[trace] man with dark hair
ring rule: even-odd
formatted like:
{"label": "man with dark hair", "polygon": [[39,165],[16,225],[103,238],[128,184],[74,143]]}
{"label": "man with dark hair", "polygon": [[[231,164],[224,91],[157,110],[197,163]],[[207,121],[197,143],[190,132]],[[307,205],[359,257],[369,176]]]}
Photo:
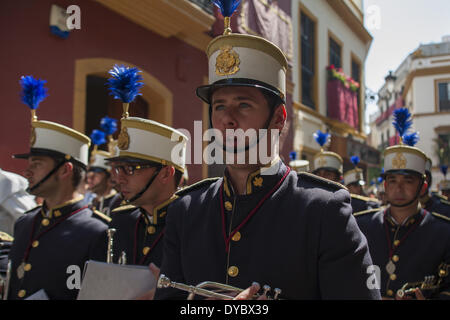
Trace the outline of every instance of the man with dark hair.
{"label": "man with dark hair", "polygon": [[[351,213],[349,193],[342,186],[306,173],[296,173],[282,162],[276,152],[277,139],[286,122],[285,91],[287,61],[280,49],[263,38],[239,34],[226,34],[213,40],[208,47],[209,67],[209,85],[197,88],[197,95],[210,106],[211,127],[225,138],[215,140],[217,153],[222,149],[224,158],[229,158],[223,178],[204,180],[179,192],[180,198],[169,206],[164,243],[164,251],[160,282],[156,294],[156,299],[169,299],[186,297],[186,293],[169,287],[172,281],[194,286],[204,281],[218,282],[245,289],[237,298],[250,299],[260,288],[255,282],[270,285],[274,290],[267,290],[262,294],[285,299],[362,299],[379,298],[379,290],[367,288],[367,269],[371,264],[368,247]],[[248,136],[247,141],[239,143],[229,130],[246,132],[259,131],[259,136]],[[259,148],[265,149],[268,160],[258,156],[256,161],[251,161],[254,151]],[[261,90],[273,97],[276,103],[270,105]]]}
{"label": "man with dark hair", "polygon": [[[389,205],[377,212],[370,211],[355,214],[358,224],[368,241],[371,254],[374,264],[379,266],[381,274],[381,294],[387,299],[407,299],[411,298],[422,299],[429,298],[448,299],[450,295],[449,287],[450,283],[449,271],[450,259],[450,219],[440,214],[422,209],[419,203],[420,196],[428,187],[425,178],[425,164],[427,157],[419,148],[402,144],[387,148],[384,152],[384,171],[383,175],[386,199]],[[404,123],[408,123],[410,115],[406,108],[395,109],[394,123],[403,142],[405,135]],[[410,298],[407,293],[412,293]],[[412,286],[407,284],[416,283]]]}
{"label": "man with dark hair", "polygon": [[[25,176],[29,181],[28,193],[45,199],[43,205],[32,210],[17,220],[14,230],[15,237],[9,255],[12,265],[8,299],[25,299],[38,292],[41,297],[45,295],[50,299],[76,299],[78,292],[77,286],[68,286],[71,268],[79,268],[81,276],[85,263],[90,257],[99,256],[101,251],[106,255],[106,225],[93,217],[93,212],[84,204],[83,197],[77,190],[85,175],[90,138],[68,127],[50,121],[38,121],[34,118],[32,125],[31,149],[28,153],[16,155],[14,157],[28,160]],[[104,247],[95,245],[103,238]]]}

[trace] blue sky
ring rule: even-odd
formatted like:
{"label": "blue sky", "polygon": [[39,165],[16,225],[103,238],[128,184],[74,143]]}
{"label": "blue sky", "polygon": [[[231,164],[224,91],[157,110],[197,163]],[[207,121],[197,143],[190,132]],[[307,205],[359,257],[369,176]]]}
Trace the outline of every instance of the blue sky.
{"label": "blue sky", "polygon": [[[442,37],[450,34],[450,0],[364,0],[365,21],[366,27],[374,38],[365,64],[366,78],[366,86],[376,92],[380,89],[384,82],[384,78],[390,70],[396,70],[403,60],[421,44],[438,43],[442,41]],[[374,111],[374,106],[368,106],[368,114]]]}

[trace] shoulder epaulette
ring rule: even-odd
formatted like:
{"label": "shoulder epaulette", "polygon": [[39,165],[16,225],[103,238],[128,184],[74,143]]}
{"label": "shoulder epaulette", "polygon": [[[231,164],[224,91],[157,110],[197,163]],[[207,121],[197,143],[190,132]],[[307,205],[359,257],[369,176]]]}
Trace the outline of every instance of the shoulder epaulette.
{"label": "shoulder epaulette", "polygon": [[100,217],[100,218],[108,223],[111,222],[111,218],[106,215],[103,213],[97,210],[93,210],[93,213]]}
{"label": "shoulder epaulette", "polygon": [[137,208],[136,206],[132,205],[123,205],[121,206],[120,206],[111,211],[112,212],[120,212],[133,210]]}
{"label": "shoulder epaulette", "polygon": [[437,193],[433,194],[440,199],[445,201],[449,201],[449,199],[445,196]]}
{"label": "shoulder epaulette", "polygon": [[450,221],[450,218],[441,214],[434,212],[432,212],[432,215],[445,220],[448,221]]}
{"label": "shoulder epaulette", "polygon": [[380,202],[377,199],[371,198],[364,196],[359,195],[351,193],[352,194],[350,194],[352,198],[360,199],[361,200],[367,202],[371,201],[372,202]]}
{"label": "shoulder epaulette", "polygon": [[313,174],[305,172],[299,172],[298,175],[299,177],[304,178],[310,181],[314,182],[318,182],[323,185],[334,190],[338,190],[343,189],[348,191],[347,187],[337,182],[323,178]]}
{"label": "shoulder epaulette", "polygon": [[353,213],[354,216],[359,216],[370,213],[375,213],[381,210],[383,210],[383,208],[373,208],[375,209],[370,209]]}
{"label": "shoulder epaulette", "polygon": [[24,212],[24,214],[30,213],[31,212],[37,209],[42,207],[42,205],[39,205],[35,207]]}
{"label": "shoulder epaulette", "polygon": [[175,193],[177,196],[181,196],[198,189],[207,185],[209,185],[219,180],[221,178],[219,177],[215,177],[213,178],[207,178],[188,186],[184,187],[183,189],[179,190]]}
{"label": "shoulder epaulette", "polygon": [[15,239],[14,238],[5,232],[0,231],[0,240],[2,241],[6,241],[11,242]]}

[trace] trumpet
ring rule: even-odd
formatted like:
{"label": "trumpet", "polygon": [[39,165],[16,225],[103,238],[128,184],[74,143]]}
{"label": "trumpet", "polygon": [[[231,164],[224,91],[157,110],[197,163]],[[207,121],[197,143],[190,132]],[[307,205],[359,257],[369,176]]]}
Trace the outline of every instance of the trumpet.
{"label": "trumpet", "polygon": [[2,289],[1,292],[2,296],[1,297],[2,300],[6,300],[8,299],[9,289],[10,280],[11,276],[12,262],[13,261],[9,260],[7,265],[7,269],[6,278],[4,279],[3,280],[0,276],[0,288]]}
{"label": "trumpet", "polygon": [[442,263],[439,267],[438,276],[433,275],[425,276],[423,281],[407,283],[402,286],[398,291],[397,289],[397,295],[401,298],[414,293],[417,288],[423,291],[426,296],[430,296],[439,289],[442,283],[444,277],[448,276],[449,272],[449,265]]}
{"label": "trumpet", "polygon": [[113,237],[117,229],[111,228],[107,230],[108,242],[107,249],[107,253],[106,262],[109,263],[113,263]]}
{"label": "trumpet", "polygon": [[[195,286],[187,285],[182,283],[178,283],[171,280],[163,274],[161,274],[158,280],[157,284],[157,288],[169,288],[169,287],[177,289],[184,291],[189,292],[187,300],[193,300],[196,295],[223,300],[232,300],[238,294],[245,290],[238,288],[232,286],[216,282],[208,281],[203,282]],[[267,284],[263,288],[263,295],[265,295],[269,298],[273,300],[278,300],[279,295],[281,294],[281,290],[278,288],[274,288],[274,296],[270,297],[267,295],[271,289]],[[261,296],[257,294],[253,298],[257,298]]]}

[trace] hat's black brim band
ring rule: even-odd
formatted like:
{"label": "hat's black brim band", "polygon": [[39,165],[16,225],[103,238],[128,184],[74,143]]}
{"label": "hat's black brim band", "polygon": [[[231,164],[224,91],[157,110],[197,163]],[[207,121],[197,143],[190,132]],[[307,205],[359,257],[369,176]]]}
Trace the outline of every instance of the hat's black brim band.
{"label": "hat's black brim band", "polygon": [[332,167],[322,167],[315,169],[312,173],[316,175],[319,170],[324,170],[333,172],[339,175],[342,175],[342,173],[338,170]]}
{"label": "hat's black brim band", "polygon": [[253,87],[262,89],[267,92],[276,96],[279,100],[280,104],[285,104],[286,102],[284,94],[282,93],[276,88],[264,82],[259,81],[251,79],[243,78],[231,78],[227,79],[221,80],[209,85],[201,86],[197,88],[196,93],[198,97],[208,104],[211,104],[211,99],[212,93],[216,90],[220,88],[232,86],[249,87]]}
{"label": "hat's black brim band", "polygon": [[421,177],[422,177],[425,175],[417,171],[408,169],[392,169],[394,170],[389,170],[379,175],[384,179],[385,179],[387,175],[392,174],[411,175],[415,175]]}
{"label": "hat's black brim band", "polygon": [[145,164],[154,164],[155,166],[160,165],[159,163],[144,159],[127,156],[118,156],[116,157],[106,158],[105,161],[110,162],[120,162]]}
{"label": "hat's black brim band", "polygon": [[64,159],[75,164],[76,164],[82,168],[82,169],[87,170],[87,166],[83,163],[79,161],[71,156],[70,159],[66,159],[66,154],[54,150],[39,148],[31,148],[29,153],[21,154],[17,154],[13,155],[13,158],[20,159],[27,159],[33,156],[46,156],[55,159],[55,160]]}

